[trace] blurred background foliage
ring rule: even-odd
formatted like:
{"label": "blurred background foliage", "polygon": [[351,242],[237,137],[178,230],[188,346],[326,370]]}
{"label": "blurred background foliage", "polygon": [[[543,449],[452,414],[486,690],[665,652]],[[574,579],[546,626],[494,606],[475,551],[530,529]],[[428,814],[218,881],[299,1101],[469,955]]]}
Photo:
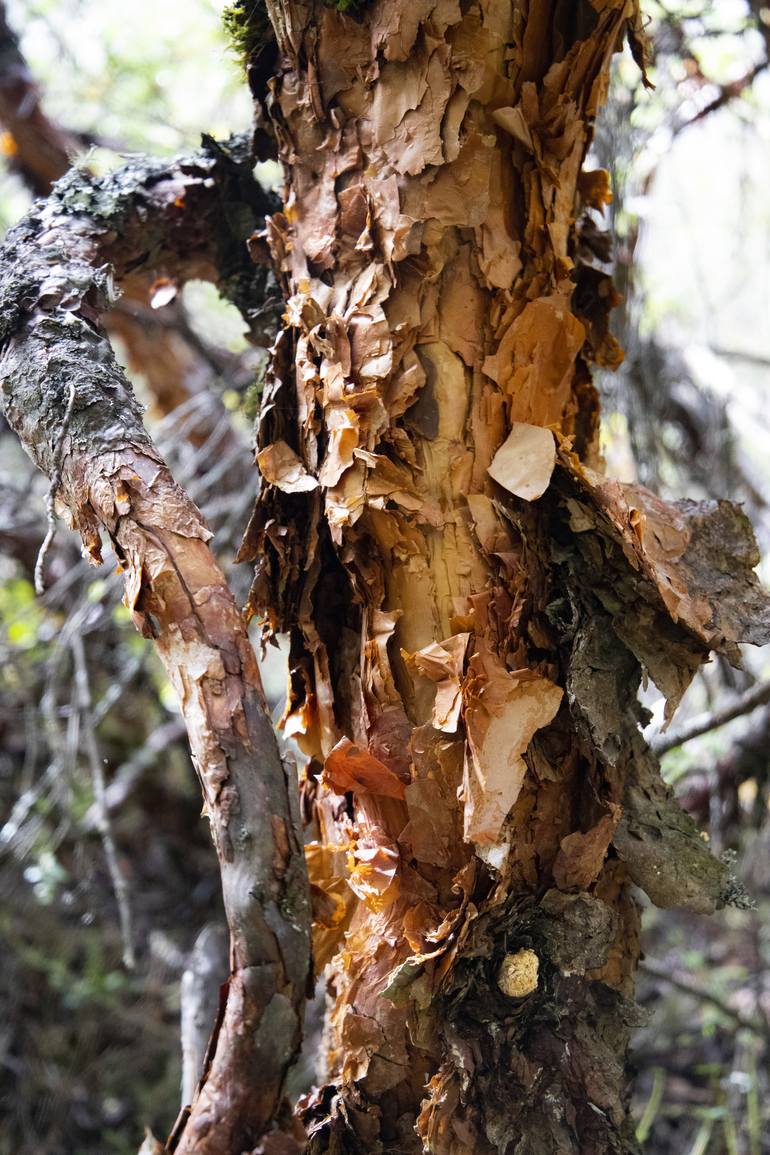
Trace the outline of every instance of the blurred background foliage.
{"label": "blurred background foliage", "polygon": [[[119,578],[87,567],[72,536],[61,526],[46,562],[46,593],[34,595],[34,565],[45,530],[45,486],[4,426],[0,432],[0,1067],[0,1155],[80,1155],[136,1152],[145,1123],[161,1131],[180,1104],[180,978],[195,969],[194,945],[203,929],[222,925],[216,866],[174,699],[147,643],[136,635],[120,602]],[[667,497],[727,497],[744,503],[757,529],[764,577],[770,576],[770,455],[767,451],[770,361],[770,9],[753,0],[661,4],[647,0],[643,7],[654,50],[653,91],[644,91],[630,56],[617,60],[607,109],[599,122],[592,160],[612,173],[614,252],[593,250],[596,263],[612,271],[624,297],[614,324],[627,358],[618,373],[601,377],[608,471],[624,480],[639,480]],[[647,908],[639,998],[651,1015],[635,1042],[635,1111],[641,1148],[651,1155],[757,1155],[770,1150],[770,698],[770,654],[755,650],[741,673],[712,663],[691,687],[668,738],[660,733],[662,706],[653,687],[646,694],[652,742],[674,744],[664,755],[665,774],[719,852],[731,855],[756,907],[705,918]],[[64,135],[71,160],[105,172],[135,151],[165,154],[196,146],[202,129],[220,138],[249,126],[250,100],[222,31],[221,5],[214,0],[7,0],[0,38],[0,101],[21,90]],[[162,307],[122,300],[113,316],[113,336],[143,402],[154,437],[216,531],[215,546],[228,567],[250,510],[256,482],[249,449],[265,354],[247,345],[239,316],[206,285],[192,283]],[[16,138],[0,115],[0,228],[5,229],[23,213],[33,197]],[[283,662],[275,656],[265,666],[268,696],[280,712]],[[237,595],[244,596],[250,574],[230,568]],[[738,717],[716,728],[717,713],[735,701]],[[705,732],[680,743],[685,727]]]}

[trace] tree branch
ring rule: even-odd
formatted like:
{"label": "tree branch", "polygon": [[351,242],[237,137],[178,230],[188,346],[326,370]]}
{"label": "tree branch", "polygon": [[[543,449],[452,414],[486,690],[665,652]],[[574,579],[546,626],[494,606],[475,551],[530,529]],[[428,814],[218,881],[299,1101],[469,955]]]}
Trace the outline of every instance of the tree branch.
{"label": "tree branch", "polygon": [[758,707],[770,703],[770,681],[753,686],[731,702],[726,703],[721,709],[696,715],[681,727],[666,734],[659,735],[652,740],[651,745],[655,753],[659,756],[695,738],[718,728],[739,717],[749,713]]}
{"label": "tree branch", "polygon": [[[74,171],[8,235],[0,277],[0,391],[6,417],[35,463],[50,478],[60,471],[59,500],[94,563],[101,561],[101,534],[108,535],[125,575],[125,599],[141,632],[153,638],[180,703],[218,855],[231,942],[231,974],[206,1069],[187,1121],[167,1147],[183,1155],[222,1155],[254,1148],[281,1104],[286,1073],[298,1049],[309,960],[307,885],[292,782],[288,782],[265,706],[255,657],[240,613],[208,545],[211,535],[195,505],[175,482],[143,426],[139,406],[101,328],[99,318],[112,299],[112,272],[119,280],[154,268],[173,278],[206,275],[248,307],[248,289],[264,271],[251,269],[233,230],[218,223],[224,198],[230,222],[240,207],[239,234],[255,223],[262,191],[251,178],[247,153],[210,144],[208,150],[172,164],[141,161],[99,181]],[[58,445],[72,388],[75,396],[62,444]]]}
{"label": "tree branch", "polygon": [[123,947],[123,961],[128,970],[135,967],[135,955],[132,914],[129,884],[120,866],[117,849],[106,803],[106,786],[103,765],[96,739],[92,696],[83,640],[80,632],[74,632],[70,644],[74,667],[76,698],[84,725],[84,742],[94,794],[96,813],[96,821],[118,909]]}
{"label": "tree branch", "polygon": [[693,984],[690,977],[686,979],[679,978],[669,969],[649,959],[645,959],[639,966],[639,970],[697,1000],[708,1003],[713,1006],[724,1016],[732,1021],[738,1028],[747,1030],[766,1039],[770,1038],[770,1027],[760,1019],[748,1018],[720,997],[701,987]]}
{"label": "tree branch", "polygon": [[757,77],[770,66],[770,59],[764,59],[756,64],[746,73],[735,81],[720,86],[717,96],[710,101],[689,119],[681,122],[673,128],[672,139],[676,138],[682,131],[703,120],[713,113],[724,107],[742,95],[746,90],[750,88]]}
{"label": "tree branch", "polygon": [[731,360],[737,360],[761,368],[767,368],[770,364],[770,357],[758,354],[748,351],[724,348],[719,346],[711,345],[710,348],[712,353],[719,357]]}

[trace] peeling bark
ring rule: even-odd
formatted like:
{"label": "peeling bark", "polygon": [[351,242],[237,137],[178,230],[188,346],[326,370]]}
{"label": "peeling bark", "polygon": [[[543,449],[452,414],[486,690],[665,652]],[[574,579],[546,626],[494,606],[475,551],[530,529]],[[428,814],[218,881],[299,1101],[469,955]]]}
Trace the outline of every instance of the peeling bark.
{"label": "peeling bark", "polygon": [[175,483],[143,426],[140,409],[98,323],[112,296],[112,278],[144,266],[178,277],[207,275],[238,297],[245,279],[262,276],[239,252],[221,205],[240,206],[251,229],[264,209],[264,195],[234,155],[212,145],[208,152],[174,163],[136,164],[99,182],[74,172],[8,236],[0,284],[0,385],[6,418],[42,472],[59,481],[58,499],[93,562],[101,561],[101,536],[106,533],[125,573],[126,600],[138,628],[154,642],[179,699],[219,861],[229,930],[231,969],[204,1074],[189,1113],[178,1126],[166,1149],[199,1155],[250,1150],[273,1121],[282,1101],[285,1076],[299,1045],[308,963],[307,888],[292,780],[283,767],[264,702],[256,661],[242,617],[208,545],[211,535],[196,507]]}
{"label": "peeling bark", "polygon": [[329,1080],[303,1104],[311,1152],[551,1153],[632,1151],[624,1071],[626,1041],[640,1014],[631,999],[639,942],[632,880],[658,901],[711,910],[731,896],[731,881],[667,792],[639,732],[635,692],[642,669],[658,681],[673,706],[711,648],[737,659],[737,641],[768,639],[768,602],[755,583],[752,534],[732,507],[673,509],[640,490],[622,490],[602,478],[592,364],[615,367],[623,357],[607,326],[617,296],[590,243],[597,230],[587,214],[610,200],[607,173],[582,170],[613,53],[626,33],[643,62],[636,3],[520,4],[500,0],[373,0],[343,12],[314,0],[268,0],[278,59],[267,103],[287,182],[284,210],[268,219],[264,239],[282,278],[287,307],[265,396],[257,460],[265,481],[240,554],[257,567],[249,607],[271,629],[292,631],[290,694],[283,726],[311,758],[304,786],[317,967],[330,961]]}

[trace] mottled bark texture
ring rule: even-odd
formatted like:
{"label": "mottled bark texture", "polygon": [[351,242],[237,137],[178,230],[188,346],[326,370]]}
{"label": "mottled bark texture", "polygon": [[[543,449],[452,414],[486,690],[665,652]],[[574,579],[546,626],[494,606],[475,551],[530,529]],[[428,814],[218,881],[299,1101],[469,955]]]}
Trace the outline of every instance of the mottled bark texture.
{"label": "mottled bark texture", "polygon": [[605,480],[598,450],[598,407],[590,366],[616,366],[622,356],[607,327],[614,296],[598,219],[611,195],[606,173],[583,168],[611,57],[626,34],[643,60],[634,0],[526,3],[503,0],[364,0],[344,8],[314,0],[267,0],[276,42],[239,9],[255,92],[266,60],[277,59],[266,102],[287,180],[285,209],[268,220],[265,238],[288,300],[261,419],[258,458],[264,484],[240,556],[257,564],[250,605],[270,630],[291,630],[290,696],[282,726],[312,759],[303,786],[318,970],[329,962],[330,1010],[327,1084],[306,1099],[303,1114],[313,1152],[541,1155],[632,1151],[624,1070],[627,1040],[639,1016],[631,997],[639,943],[634,881],[658,903],[709,911],[735,896],[735,886],[661,781],[656,760],[642,741],[636,692],[642,672],[655,678],[673,710],[697,667],[713,649],[738,660],[737,641],[769,639],[768,606],[751,569],[758,559],[747,519],[727,503],[666,506],[645,490]]}
{"label": "mottled bark texture", "polygon": [[141,267],[160,277],[207,276],[236,299],[263,300],[265,271],[252,266],[243,241],[264,216],[266,195],[252,179],[249,152],[242,141],[226,149],[212,143],[189,160],[135,164],[100,181],[74,171],[8,235],[0,278],[0,385],[6,417],[39,467],[57,484],[60,508],[81,535],[88,557],[101,561],[101,536],[106,533],[125,573],[126,601],[140,630],[154,641],[180,702],[220,864],[225,907],[231,935],[231,968],[204,1073],[189,1115],[181,1120],[168,1147],[180,1153],[239,1153],[255,1146],[282,1102],[285,1075],[299,1044],[309,956],[306,874],[298,831],[295,785],[284,770],[264,702],[256,661],[241,615],[209,547],[210,533],[197,509],[174,482],[142,424],[140,408],[98,322],[112,299],[112,280]]}

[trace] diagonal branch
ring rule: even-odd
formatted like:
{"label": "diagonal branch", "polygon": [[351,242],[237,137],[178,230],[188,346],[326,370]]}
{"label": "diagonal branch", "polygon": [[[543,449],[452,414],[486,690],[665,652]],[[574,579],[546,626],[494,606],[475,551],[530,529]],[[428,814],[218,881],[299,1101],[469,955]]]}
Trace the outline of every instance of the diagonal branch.
{"label": "diagonal branch", "polygon": [[698,1001],[706,1002],[713,1006],[725,1017],[729,1019],[738,1027],[770,1040],[770,1029],[767,1023],[758,1018],[749,1018],[743,1014],[713,992],[693,983],[691,977],[680,978],[671,969],[647,957],[639,966],[639,970],[653,978],[665,983]]}
{"label": "diagonal branch", "polygon": [[[246,301],[250,270],[220,212],[224,197],[231,214],[239,196],[242,223],[258,216],[260,190],[233,152],[210,146],[209,150],[173,164],[135,163],[99,181],[73,172],[8,235],[0,279],[0,391],[6,418],[41,471],[60,482],[58,499],[93,562],[101,561],[101,535],[109,538],[125,574],[125,599],[141,632],[152,637],[180,703],[218,856],[231,942],[231,972],[206,1069],[187,1120],[166,1147],[183,1155],[236,1155],[255,1146],[282,1102],[285,1076],[298,1048],[309,960],[307,888],[293,786],[284,770],[265,706],[255,657],[240,613],[208,544],[211,535],[195,505],[175,482],[143,426],[139,406],[101,328],[99,318],[112,299],[112,272],[119,279],[154,268],[176,278],[206,275]],[[62,427],[73,390],[74,397],[63,438]]]}
{"label": "diagonal branch", "polygon": [[758,76],[766,70],[770,64],[770,59],[764,59],[757,63],[742,76],[736,80],[720,86],[717,95],[692,116],[676,125],[672,132],[672,139],[676,138],[679,134],[693,125],[705,119],[741,96],[750,88]]}
{"label": "diagonal branch", "polygon": [[135,967],[135,956],[133,930],[133,919],[129,884],[120,866],[114,835],[106,804],[106,785],[103,765],[96,739],[90,681],[82,636],[74,631],[71,642],[77,702],[84,726],[83,737],[95,801],[96,823],[100,836],[118,910],[123,946],[123,961],[128,970]]}
{"label": "diagonal branch", "polygon": [[662,734],[653,739],[651,745],[655,752],[659,756],[693,739],[723,726],[735,719],[749,713],[760,706],[770,704],[770,680],[751,687],[743,693],[716,710],[695,715],[680,727],[667,734]]}

